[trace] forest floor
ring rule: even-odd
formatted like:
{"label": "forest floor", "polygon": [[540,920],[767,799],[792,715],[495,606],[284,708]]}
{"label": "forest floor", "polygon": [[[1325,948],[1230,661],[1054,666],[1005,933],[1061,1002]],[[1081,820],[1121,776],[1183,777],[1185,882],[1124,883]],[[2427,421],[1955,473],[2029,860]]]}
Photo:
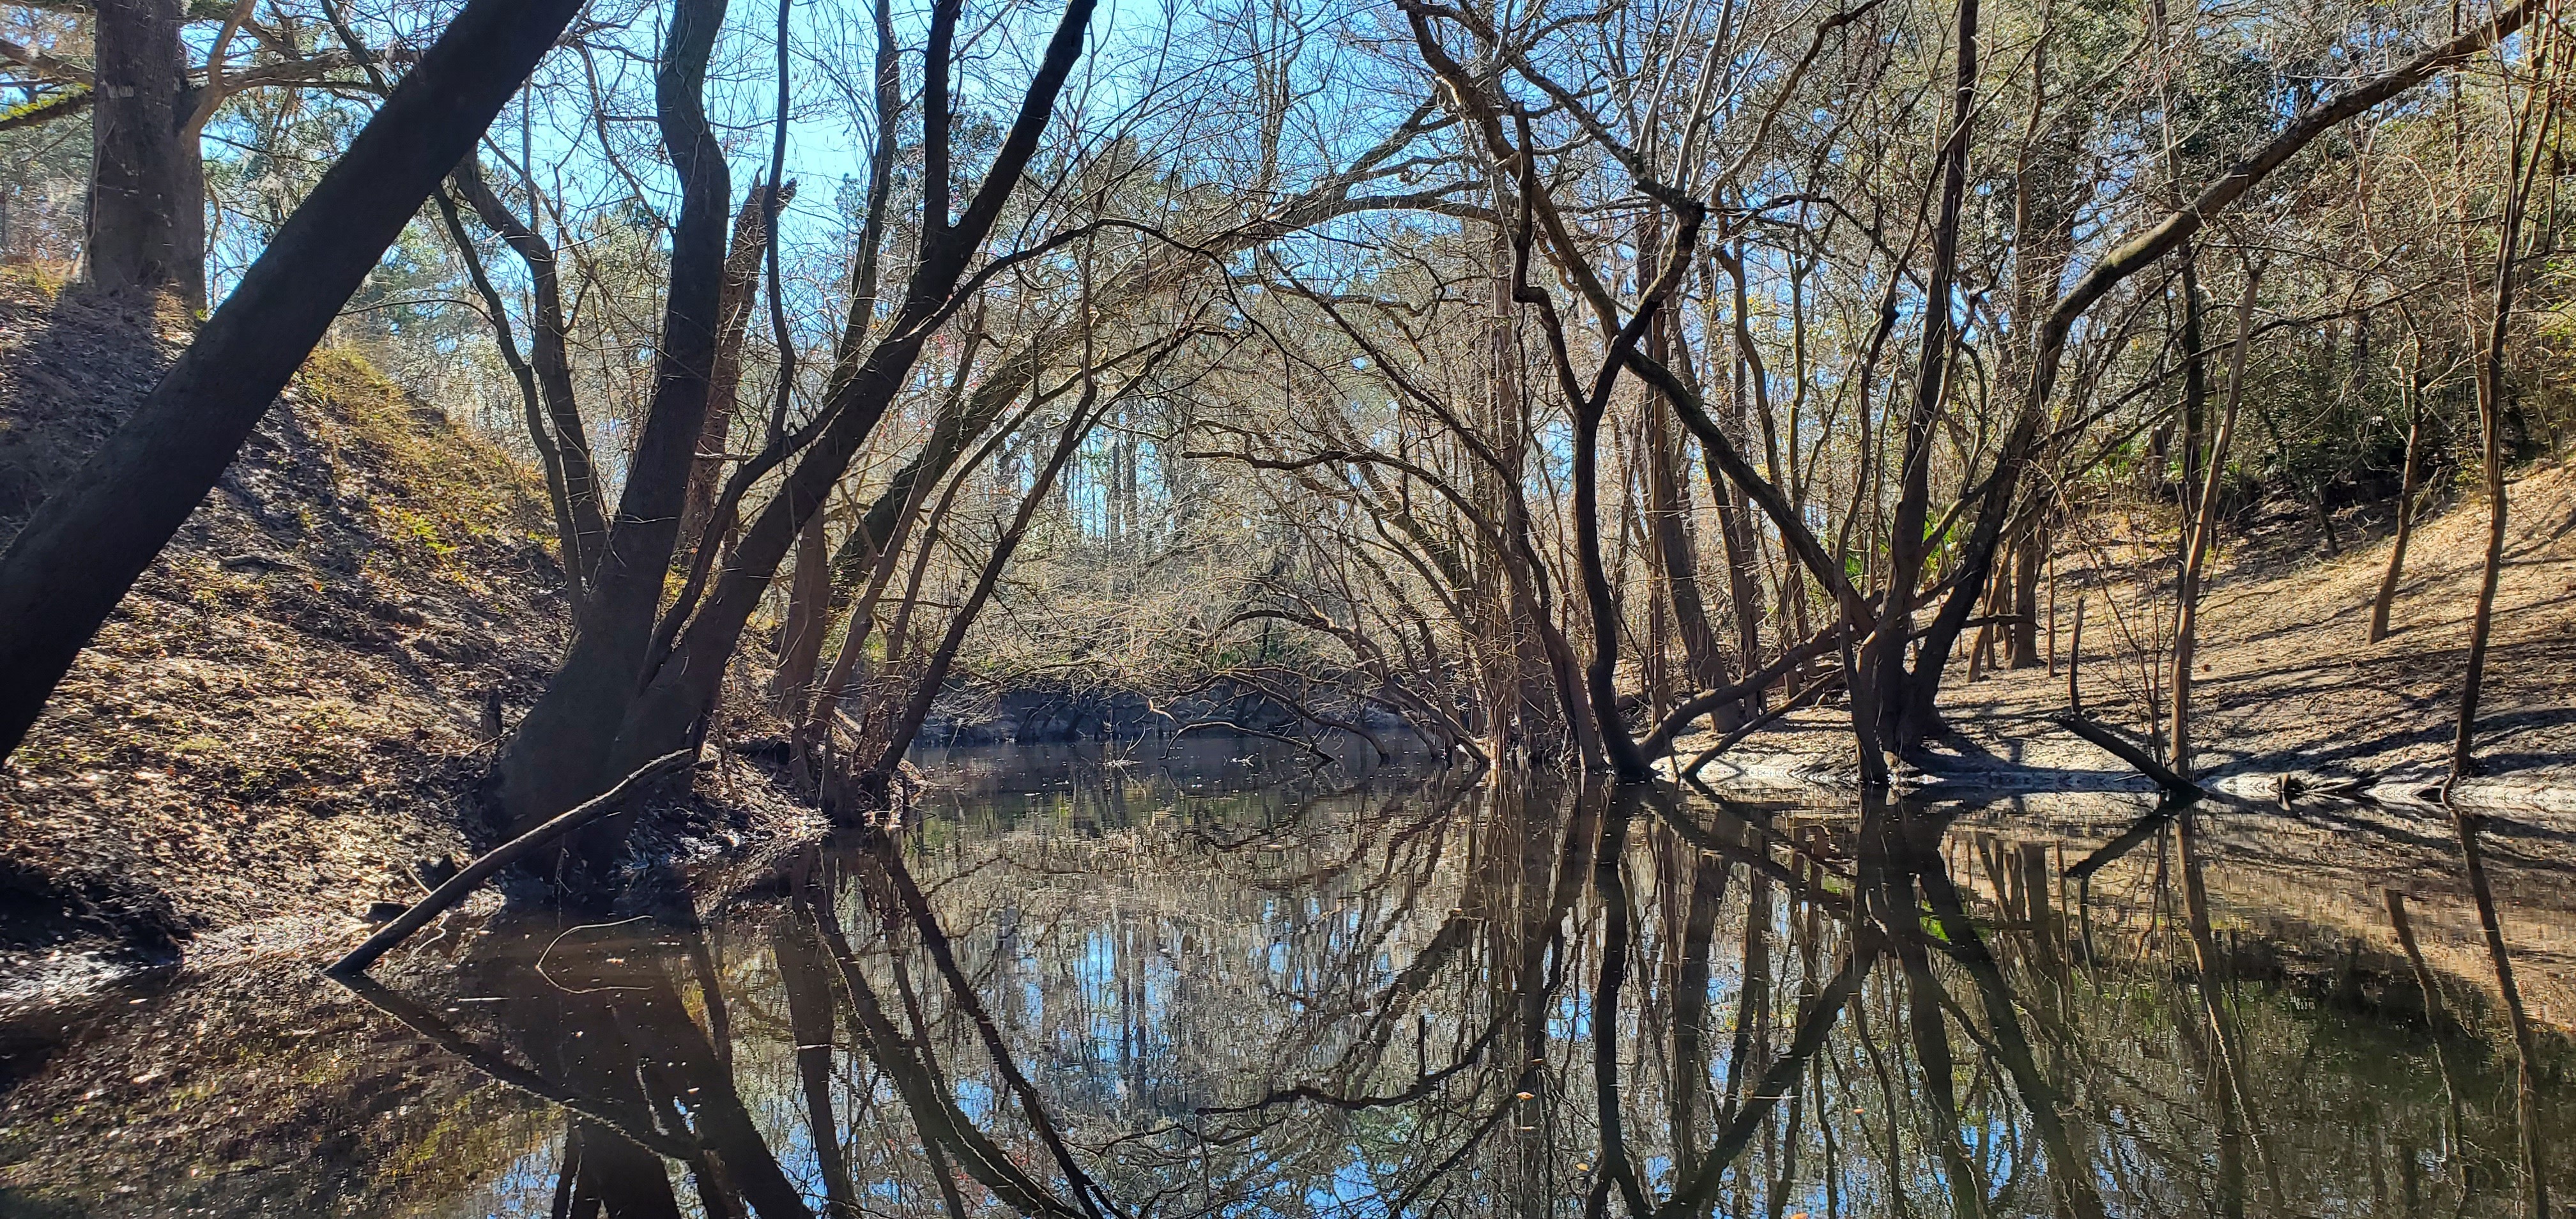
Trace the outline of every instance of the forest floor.
{"label": "forest floor", "polygon": [[[2454,733],[2488,522],[2485,496],[2465,487],[2416,526],[2386,638],[2367,642],[2368,613],[2392,548],[2386,511],[2338,515],[2339,553],[2329,555],[2315,512],[2268,504],[2245,535],[2224,537],[2202,605],[2193,719],[2197,769],[2223,790],[2271,799],[2285,775],[2311,788],[2356,782],[2384,799],[2422,800],[2443,778]],[[2080,686],[2085,713],[2141,742],[2167,712],[2173,610],[2174,532],[2170,507],[2146,504],[2089,515],[2056,555],[2057,592],[2041,608],[2056,630],[2054,666],[1991,672],[1970,683],[1964,645],[1940,701],[1950,732],[1936,742],[1922,769],[1945,783],[2013,787],[2076,787],[2143,783],[2127,765],[2048,720],[2069,705],[2067,677],[2076,599],[2085,601]],[[2477,756],[2487,773],[2456,788],[2462,803],[2576,815],[2576,465],[2561,457],[2526,468],[2508,485],[2509,531],[2477,732]],[[1701,773],[1706,781],[1756,784],[1846,772],[1853,767],[1847,710],[1836,706],[1798,712],[1739,744]],[[1704,734],[1678,743],[1684,759],[1716,742]]]}
{"label": "forest floor", "polygon": [[[387,381],[354,354],[326,349],[308,362],[218,485],[94,638],[19,751],[0,768],[0,1013],[186,950],[192,963],[355,939],[374,905],[419,897],[418,864],[489,844],[471,798],[492,748],[481,718],[494,692],[512,717],[538,696],[564,640],[567,610],[542,485],[526,466]],[[186,319],[125,302],[54,293],[24,269],[0,270],[0,542],[132,410],[185,339]],[[677,820],[688,842],[718,846],[798,816],[763,783],[718,782]]]}

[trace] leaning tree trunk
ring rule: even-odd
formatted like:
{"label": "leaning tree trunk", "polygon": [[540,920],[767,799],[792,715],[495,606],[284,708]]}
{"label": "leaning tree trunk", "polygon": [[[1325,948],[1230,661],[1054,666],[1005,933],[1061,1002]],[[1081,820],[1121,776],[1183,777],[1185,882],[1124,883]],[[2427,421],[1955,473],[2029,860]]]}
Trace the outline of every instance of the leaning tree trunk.
{"label": "leaning tree trunk", "polygon": [[64,487],[40,507],[0,558],[0,758],[15,749],[78,652],[209,489],[351,294],[552,43],[579,7],[575,0],[471,0],[287,221],[235,290],[130,419]]}
{"label": "leaning tree trunk", "polygon": [[194,308],[204,305],[203,176],[195,140],[180,137],[193,108],[181,38],[181,0],[99,0],[95,15],[96,95],[93,111],[93,160],[87,243],[90,282],[101,288],[174,292]]}

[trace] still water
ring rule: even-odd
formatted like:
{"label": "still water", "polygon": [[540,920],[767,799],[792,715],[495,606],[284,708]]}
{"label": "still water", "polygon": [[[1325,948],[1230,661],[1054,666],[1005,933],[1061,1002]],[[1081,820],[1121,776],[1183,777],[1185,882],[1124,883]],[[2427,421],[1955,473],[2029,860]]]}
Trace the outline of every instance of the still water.
{"label": "still water", "polygon": [[948,780],[911,828],[704,870],[658,915],[595,924],[461,916],[393,956],[355,992],[274,960],[58,1013],[69,1035],[9,1062],[0,1108],[0,1215],[832,1216],[1947,1216],[2524,1215],[2529,1147],[2554,1203],[2576,1203],[2576,1106],[2565,1026],[2576,1021],[2576,855],[2559,829],[2504,820],[2480,834],[2534,1047],[2532,1105],[2517,1106],[2519,1055],[2447,823],[2350,805],[2159,814],[2136,799],[2096,793],[1979,803],[1753,800],[1396,770],[1358,776],[1221,742],[1169,758],[1076,751],[958,752],[925,765]]}

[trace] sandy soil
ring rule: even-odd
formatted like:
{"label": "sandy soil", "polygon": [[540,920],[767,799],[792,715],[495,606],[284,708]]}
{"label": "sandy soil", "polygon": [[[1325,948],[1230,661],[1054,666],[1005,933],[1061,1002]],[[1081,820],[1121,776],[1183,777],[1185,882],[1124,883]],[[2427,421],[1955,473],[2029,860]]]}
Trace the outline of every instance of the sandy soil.
{"label": "sandy soil", "polygon": [[[2314,786],[2357,781],[2385,797],[2418,799],[2443,777],[2457,714],[2487,520],[2483,496],[2465,490],[2416,529],[2388,638],[2366,642],[2368,611],[2391,550],[2384,523],[2343,522],[2343,553],[2322,558],[2315,535],[2276,519],[2250,537],[2225,539],[2203,607],[2195,724],[2199,770],[2225,791],[2270,797],[2285,774]],[[1937,743],[1927,767],[1956,780],[2011,786],[2135,784],[2125,764],[2047,721],[2069,704],[2066,672],[2077,596],[2087,603],[2080,680],[2085,712],[2140,739],[2170,697],[2160,672],[2172,635],[2171,527],[2145,512],[2090,522],[2057,557],[2056,668],[2004,671],[1966,682],[1965,655],[1956,661],[1941,704],[1953,734]],[[2576,814],[2576,471],[2561,459],[2527,471],[2508,486],[2510,532],[2478,729],[2478,756],[2489,774],[2456,790],[2461,802]],[[1847,713],[1830,707],[1799,713],[1733,749],[1703,777],[1749,784],[1851,770]],[[1715,742],[1703,736],[1680,743],[1684,758]]]}

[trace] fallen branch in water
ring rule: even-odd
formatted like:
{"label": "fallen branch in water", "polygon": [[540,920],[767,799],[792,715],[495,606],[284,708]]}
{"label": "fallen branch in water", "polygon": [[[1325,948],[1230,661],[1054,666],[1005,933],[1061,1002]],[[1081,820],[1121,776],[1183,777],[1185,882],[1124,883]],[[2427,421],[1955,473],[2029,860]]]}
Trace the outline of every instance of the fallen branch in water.
{"label": "fallen branch in water", "polygon": [[2072,710],[2051,716],[2052,721],[2127,762],[2179,800],[2195,800],[2205,795],[2204,790],[2159,762],[2143,750],[2104,727]]}
{"label": "fallen branch in water", "polygon": [[648,1150],[691,1164],[703,1159],[704,1151],[693,1136],[662,1133],[649,1123],[621,1115],[614,1106],[558,1084],[492,1050],[477,1045],[425,1007],[363,974],[335,975],[335,979],[361,999],[464,1060],[468,1064],[497,1081],[568,1110]]}
{"label": "fallen branch in water", "polygon": [[2159,803],[2157,807],[2135,821],[2118,836],[2065,871],[2065,878],[2084,884],[2104,867],[2127,854],[2162,830],[2175,814],[2178,805],[2169,801]]}
{"label": "fallen branch in water", "polygon": [[1708,749],[1695,756],[1682,771],[1683,776],[1695,777],[1705,765],[1719,757],[1734,745],[1789,713],[1813,705],[1829,692],[1841,688],[1841,678],[1837,675],[1819,681],[1797,695],[1739,727]]}
{"label": "fallen branch in water", "polygon": [[1213,731],[1222,730],[1290,745],[1302,750],[1316,759],[1318,766],[1332,764],[1338,761],[1333,755],[1321,749],[1310,740],[1305,740],[1284,734],[1255,728],[1228,720],[1214,719],[1195,721],[1179,726],[1168,739],[1163,757],[1167,758],[1182,738],[1196,731]]}
{"label": "fallen branch in water", "polygon": [[369,966],[439,914],[469,894],[487,878],[561,836],[617,809],[632,790],[656,776],[689,763],[694,755],[692,750],[677,750],[650,761],[599,796],[536,827],[476,859],[323,972],[341,978],[362,974]]}
{"label": "fallen branch in water", "polygon": [[1674,739],[1686,730],[1690,721],[1719,707],[1763,691],[1802,664],[1833,651],[1840,643],[1845,632],[1839,624],[1784,652],[1769,665],[1731,685],[1689,698],[1669,712],[1650,734],[1638,743],[1642,754],[1651,759],[1660,759],[1670,752]]}

